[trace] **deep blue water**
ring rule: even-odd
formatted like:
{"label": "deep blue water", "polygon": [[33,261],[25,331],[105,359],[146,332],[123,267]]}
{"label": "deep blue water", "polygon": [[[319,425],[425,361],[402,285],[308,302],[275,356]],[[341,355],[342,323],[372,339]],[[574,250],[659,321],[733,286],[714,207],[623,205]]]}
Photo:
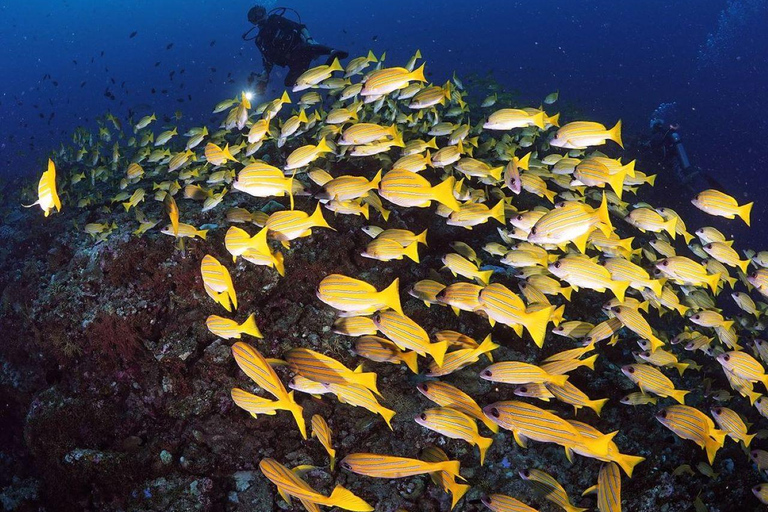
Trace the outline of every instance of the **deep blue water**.
{"label": "deep blue water", "polygon": [[[317,41],[348,50],[352,55],[387,52],[387,63],[403,64],[418,47],[426,59],[430,78],[440,83],[456,71],[460,77],[491,72],[503,87],[519,91],[523,100],[536,106],[547,93],[560,89],[561,104],[578,108],[585,117],[610,124],[623,118],[625,139],[646,134],[650,113],[662,102],[677,101],[682,130],[692,162],[720,177],[730,194],[756,201],[754,237],[764,238],[768,228],[760,227],[766,211],[768,154],[763,146],[768,125],[768,33],[763,28],[768,20],[768,2],[761,0],[648,0],[637,2],[555,0],[539,2],[503,1],[471,2],[349,1],[329,0],[319,2],[304,0],[278,4],[297,9]],[[0,176],[38,175],[46,153],[68,139],[75,126],[95,127],[94,118],[108,110],[124,118],[131,109],[141,114],[155,111],[159,116],[183,111],[182,128],[209,122],[212,105],[243,90],[249,73],[263,69],[255,45],[241,40],[241,34],[250,27],[245,16],[252,1],[162,1],[31,0],[0,3],[0,119]],[[282,93],[282,75],[278,69],[270,82],[269,95]]]}

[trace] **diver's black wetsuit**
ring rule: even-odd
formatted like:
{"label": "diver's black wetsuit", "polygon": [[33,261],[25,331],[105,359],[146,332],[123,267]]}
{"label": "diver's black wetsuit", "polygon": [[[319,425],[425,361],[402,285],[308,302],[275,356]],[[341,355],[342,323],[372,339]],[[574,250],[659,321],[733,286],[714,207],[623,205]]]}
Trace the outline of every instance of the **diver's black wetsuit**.
{"label": "diver's black wetsuit", "polygon": [[258,23],[259,32],[255,39],[255,43],[261,52],[267,79],[274,65],[290,68],[284,82],[285,86],[290,86],[294,85],[299,75],[308,69],[313,59],[323,55],[331,55],[330,61],[337,56],[341,58],[348,56],[347,52],[337,51],[330,47],[318,44],[311,38],[304,24],[289,19],[284,16],[285,7],[272,10],[267,17]]}

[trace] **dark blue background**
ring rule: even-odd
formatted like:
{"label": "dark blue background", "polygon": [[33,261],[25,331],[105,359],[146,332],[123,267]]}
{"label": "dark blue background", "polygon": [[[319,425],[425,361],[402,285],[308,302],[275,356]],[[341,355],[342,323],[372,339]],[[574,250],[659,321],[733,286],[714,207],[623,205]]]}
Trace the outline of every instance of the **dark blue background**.
{"label": "dark blue background", "polygon": [[[297,9],[317,41],[349,50],[354,55],[373,49],[377,55],[386,50],[388,64],[401,66],[417,47],[423,52],[432,79],[441,83],[456,70],[460,77],[490,71],[504,87],[520,91],[524,100],[536,106],[545,95],[559,88],[562,104],[574,104],[589,118],[611,124],[621,117],[626,138],[646,132],[649,115],[660,102],[677,101],[689,154],[695,163],[719,176],[738,200],[758,200],[754,224],[764,217],[768,152],[765,148],[768,77],[768,8],[763,0],[648,0],[636,2],[556,0],[536,2],[527,1],[445,2],[304,0],[281,4]],[[261,70],[261,58],[252,43],[243,42],[239,36],[250,27],[246,19],[250,1],[123,1],[71,0],[67,2],[31,0],[0,3],[0,176],[40,173],[42,158],[81,125],[94,129],[94,118],[108,110],[123,118],[131,107],[142,114],[155,111],[159,117],[181,109],[185,116],[179,123],[181,129],[209,122],[212,105],[241,91],[250,72]],[[282,92],[280,71],[270,83],[270,96]],[[108,87],[115,100],[104,95]]]}

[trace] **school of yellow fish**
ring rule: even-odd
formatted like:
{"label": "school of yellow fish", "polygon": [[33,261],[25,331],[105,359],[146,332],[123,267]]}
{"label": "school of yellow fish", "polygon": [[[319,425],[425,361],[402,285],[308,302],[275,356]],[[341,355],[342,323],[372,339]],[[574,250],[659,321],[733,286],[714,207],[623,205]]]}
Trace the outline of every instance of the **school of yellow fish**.
{"label": "school of yellow fish", "polygon": [[[576,454],[602,462],[597,483],[583,494],[596,493],[596,508],[602,512],[621,511],[621,479],[645,458],[622,453],[610,434],[599,431],[599,416],[608,399],[591,398],[569,381],[569,374],[581,367],[593,371],[603,343],[640,345],[620,371],[640,389],[620,401],[631,406],[656,404],[655,418],[678,436],[701,446],[710,465],[728,437],[748,447],[753,437],[743,416],[722,405],[705,412],[684,404],[690,390],[676,389],[668,373],[694,371],[700,366],[680,351],[700,352],[720,369],[736,395],[747,398],[758,414],[767,417],[768,343],[755,339],[751,354],[744,349],[746,336],[762,330],[768,292],[768,253],[747,251],[744,259],[718,229],[703,226],[692,234],[675,210],[624,200],[656,178],[613,156],[622,148],[621,121],[609,128],[589,120],[561,123],[560,116],[540,108],[500,108],[495,93],[480,103],[482,119],[471,123],[467,92],[456,76],[442,85],[427,84],[419,51],[402,67],[388,67],[370,52],[367,56],[315,67],[302,74],[290,94],[254,106],[248,93],[219,103],[213,112],[227,112],[218,130],[196,127],[179,136],[176,126],[156,134],[154,114],[132,122],[128,131],[109,113],[96,135],[81,129],[74,134],[74,145],[55,152],[39,182],[37,203],[47,215],[63,208],[56,185],[69,206],[97,208],[107,215],[115,202],[135,212],[137,237],[157,229],[182,243],[184,238],[206,239],[207,229],[183,222],[182,211],[218,209],[227,194],[281,201],[284,208],[269,214],[240,207],[229,208],[225,247],[231,256],[291,277],[290,260],[283,255],[293,241],[321,229],[333,229],[323,210],[377,220],[361,228],[371,239],[359,254],[383,262],[408,258],[415,266],[428,253],[429,233],[387,226],[391,209],[435,207],[435,223],[466,230],[491,221],[498,231],[474,246],[456,240],[451,253],[433,255],[450,271],[409,285],[408,294],[427,305],[448,306],[456,313],[480,315],[496,330],[481,341],[449,329],[430,333],[403,312],[400,279],[379,287],[348,275],[317,276],[316,298],[338,314],[332,331],[352,338],[350,349],[366,363],[352,369],[332,357],[304,347],[292,347],[278,360],[265,358],[257,347],[262,336],[252,311],[242,323],[233,318],[238,307],[236,288],[226,264],[207,254],[200,263],[205,292],[229,314],[205,319],[209,332],[225,339],[256,338],[233,343],[232,352],[239,367],[265,397],[240,388],[231,389],[232,401],[256,418],[290,412],[303,438],[315,437],[327,451],[332,472],[336,464],[333,433],[324,417],[313,415],[308,434],[300,396],[327,397],[380,416],[390,429],[398,411],[387,407],[374,370],[379,363],[403,364],[403,371],[426,374],[415,389],[432,403],[412,420],[428,430],[475,445],[482,466],[500,429],[510,432],[521,448],[532,442],[559,444],[570,461]],[[460,463],[435,446],[409,458],[380,453],[346,453],[339,463],[341,470],[373,478],[402,478],[426,473],[451,496],[453,508],[471,487],[461,475]],[[309,512],[328,505],[355,511],[375,510],[365,499],[339,485],[327,496],[312,488],[302,476],[312,467],[290,467],[266,457],[258,465],[286,502],[297,498]],[[470,372],[511,396],[544,401],[512,399],[480,405],[469,395],[442,378],[456,372]],[[703,190],[691,202],[707,214],[750,222],[751,203],[743,205],[721,191]],[[519,475],[544,497],[566,511],[579,511],[558,481],[542,469],[522,469]],[[596,325],[571,314],[568,303],[581,289],[610,294]],[[530,346],[530,361],[494,360],[493,353],[513,332]],[[492,511],[534,511],[516,497],[490,493],[481,500]],[[651,326],[649,309],[681,318],[686,327],[674,333]],[[726,286],[743,315],[734,320],[724,317],[716,303]],[[102,242],[118,227],[115,222],[86,224],[83,230]],[[544,358],[540,352],[552,334],[566,339],[571,347]],[[142,203],[153,199],[162,204],[166,222],[142,212]],[[258,158],[264,148],[281,148],[282,161],[269,163]],[[104,182],[116,185],[115,197],[101,197],[94,185]],[[311,197],[311,211],[293,209],[296,195]],[[768,467],[768,452],[753,450],[750,455],[758,466]],[[550,407],[552,399],[575,407],[573,416]],[[752,489],[758,500],[768,504],[768,483]],[[574,419],[582,407],[594,411],[589,424]],[[273,366],[286,366],[292,377],[286,385]],[[616,233],[639,232],[648,245]],[[559,99],[555,92],[544,99],[547,109]],[[56,164],[70,172],[57,180]],[[702,460],[699,471],[717,476]],[[732,396],[721,389],[722,401]]]}

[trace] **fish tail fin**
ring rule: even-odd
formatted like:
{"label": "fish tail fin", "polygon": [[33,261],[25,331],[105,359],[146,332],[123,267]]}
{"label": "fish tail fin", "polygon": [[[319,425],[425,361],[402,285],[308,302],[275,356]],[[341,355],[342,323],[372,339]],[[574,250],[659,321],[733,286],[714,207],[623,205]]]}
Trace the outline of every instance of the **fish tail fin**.
{"label": "fish tail fin", "polygon": [[415,351],[403,352],[400,357],[402,362],[406,364],[406,365],[413,373],[418,374],[418,355]]}
{"label": "fish tail fin", "polygon": [[379,185],[381,181],[382,173],[382,169],[379,169],[379,170],[372,180],[371,180],[369,184],[371,188],[371,190],[378,188]]}
{"label": "fish tail fin", "polygon": [[742,272],[746,274],[748,271],[748,267],[750,262],[749,258],[744,260],[737,260],[736,265],[740,268]]}
{"label": "fish tail fin", "polygon": [[536,114],[532,116],[531,115],[530,121],[536,126],[540,129],[543,130],[545,129],[545,114],[542,110]]}
{"label": "fish tail fin", "polygon": [[525,170],[529,170],[529,163],[532,152],[529,152],[524,156],[517,161],[517,166],[522,169]]}
{"label": "fish tail fin", "polygon": [[425,230],[418,235],[417,234],[416,241],[422,243],[426,247],[428,246],[427,241],[427,229],[425,229]]}
{"label": "fish tail fin", "polygon": [[[374,372],[369,372],[361,373],[355,372],[356,374],[355,379],[359,385],[368,389],[380,396],[382,396],[377,387],[377,374]],[[360,370],[362,370],[362,365],[360,365]]]}
{"label": "fish tail fin", "polygon": [[686,244],[689,244],[694,237],[689,232],[685,231],[684,230],[681,234],[684,238]]}
{"label": "fish tail fin", "polygon": [[749,447],[750,444],[752,440],[755,436],[757,434],[753,434],[751,435],[745,434],[743,440],[743,442],[745,447]]}
{"label": "fish tail fin", "polygon": [[393,430],[392,426],[391,425],[391,420],[394,416],[397,413],[393,410],[389,409],[382,407],[381,407],[379,411],[378,411],[385,421],[390,429]]}
{"label": "fish tail fin", "polygon": [[378,60],[373,53],[372,50],[369,50],[366,60],[371,63],[375,63],[379,61]]}
{"label": "fish tail fin", "polygon": [[445,354],[448,348],[448,342],[446,341],[431,343],[428,348],[428,352],[433,358],[438,366],[438,367],[442,367],[444,360]]}
{"label": "fish tail fin", "polygon": [[480,461],[481,467],[484,463],[484,459],[488,449],[490,448],[493,443],[493,438],[477,437],[477,444],[480,454]]}
{"label": "fish tail fin", "polygon": [[715,456],[717,452],[722,445],[716,440],[709,436],[707,436],[705,440],[705,448],[710,466],[713,464]]}
{"label": "fish tail fin", "polygon": [[615,430],[614,432],[607,434],[602,435],[598,437],[590,439],[585,439],[585,442],[596,455],[603,455],[607,454],[611,442],[613,438],[617,433]]}
{"label": "fish tail fin", "polygon": [[408,246],[404,250],[403,254],[409,258],[416,263],[419,263],[418,242],[414,241]]}
{"label": "fish tail fin", "polygon": [[494,272],[493,270],[488,270],[486,271],[478,271],[477,273],[477,277],[483,284],[488,285],[491,277]]}
{"label": "fish tail fin", "polygon": [[336,57],[331,64],[328,69],[329,72],[338,71],[344,70],[340,64],[338,57]]}
{"label": "fish tail fin", "polygon": [[[602,195],[601,203],[597,211],[598,218],[602,224],[608,227],[609,231],[607,234],[604,230],[603,232],[606,236],[610,236],[610,233],[614,230],[610,219],[607,199],[604,192]],[[631,246],[630,244],[629,250],[631,250]]]}
{"label": "fish tail fin", "polygon": [[460,469],[460,462],[457,460],[449,460],[434,464],[438,467],[438,469],[446,472],[455,478],[459,478],[463,479],[459,473]]}
{"label": "fish tail fin", "polygon": [[630,283],[626,281],[611,281],[610,288],[618,300],[623,303],[625,297],[625,293]]}
{"label": "fish tail fin", "polygon": [[222,149],[222,154],[224,155],[225,159],[232,161],[237,161],[231,153],[229,149],[229,144],[226,144],[224,149]]}
{"label": "fish tail fin", "polygon": [[566,383],[568,379],[568,375],[550,375],[549,380],[551,383],[559,387],[563,387]]}
{"label": "fish tail fin", "polygon": [[456,505],[461,498],[470,490],[471,486],[463,484],[459,484],[454,481],[453,483],[449,483],[448,488],[452,496],[452,500],[451,509],[455,508]]}
{"label": "fish tail fin", "polygon": [[682,376],[683,375],[685,370],[689,367],[689,363],[674,363],[673,365],[678,371],[680,376]]}
{"label": "fish tail fin", "polygon": [[370,215],[370,206],[368,203],[364,203],[361,207],[361,213],[366,220],[368,220]]}
{"label": "fish tail fin", "polygon": [[649,280],[647,283],[648,288],[650,288],[656,296],[660,298],[663,293],[663,284],[664,284],[661,280],[655,279],[657,280]]}
{"label": "fish tail fin", "polygon": [[634,467],[645,460],[645,458],[640,456],[636,456],[623,454],[619,454],[615,461],[624,471],[627,475],[627,476],[631,478],[633,473]]}
{"label": "fish tail fin", "polygon": [[333,490],[329,497],[324,502],[329,506],[334,506],[345,510],[365,512],[374,510],[374,508],[366,502],[341,485],[337,485]]}
{"label": "fish tail fin", "polygon": [[320,203],[318,203],[315,210],[309,219],[311,224],[318,227],[323,227],[333,229],[327,222],[323,216]]}
{"label": "fish tail fin", "polygon": [[500,181],[504,168],[503,166],[499,166],[499,167],[490,168],[489,173],[495,180]]}
{"label": "fish tail fin", "polygon": [[542,189],[542,193],[549,202],[554,204],[554,200],[557,194],[555,191],[552,191],[546,188]]}
{"label": "fish tail fin", "polygon": [[561,287],[560,292],[567,301],[571,300],[572,289],[569,285],[568,287]]}
{"label": "fish tail fin", "polygon": [[546,334],[547,325],[550,319],[554,306],[549,306],[538,311],[526,313],[523,319],[524,325],[527,330],[538,347],[542,348]]}
{"label": "fish tail fin", "polygon": [[676,217],[670,217],[667,221],[662,224],[663,229],[667,231],[672,239],[674,240],[676,235],[676,231],[677,219]]}
{"label": "fish tail fin", "polygon": [[201,239],[206,240],[206,238],[208,230],[207,229],[205,230],[198,230],[196,231],[196,235],[200,237]]}
{"label": "fish tail fin", "polygon": [[745,223],[750,227],[750,213],[752,209],[754,203],[752,202],[746,204],[739,207],[738,210],[737,215],[742,218]]}
{"label": "fish tail fin", "polygon": [[255,314],[252,313],[241,326],[241,333],[248,334],[257,338],[264,338],[258,327],[255,321]]}
{"label": "fish tail fin", "polygon": [[289,197],[290,205],[290,209],[293,210],[294,208],[294,203],[293,188],[295,172],[294,174],[287,178],[287,184],[286,191]]}
{"label": "fish tail fin", "polygon": [[320,152],[330,152],[333,150],[332,149],[328,144],[325,137],[323,137],[318,143],[316,147],[317,151]]}
{"label": "fish tail fin", "polygon": [[399,286],[399,278],[396,278],[387,288],[379,292],[380,302],[390,308],[402,315],[403,313],[400,301]]}
{"label": "fish tail fin", "polygon": [[453,190],[456,178],[450,177],[431,189],[431,195],[433,199],[444,205],[453,211],[460,211],[460,206],[453,194]]}
{"label": "fish tail fin", "polygon": [[476,353],[479,355],[484,353],[488,353],[493,350],[494,350],[500,346],[493,342],[490,333],[481,343],[476,349]]}
{"label": "fish tail fin", "polygon": [[277,250],[273,255],[273,263],[276,269],[280,276],[284,276],[285,274],[284,257],[282,253]]}
{"label": "fish tail fin", "polygon": [[621,136],[622,121],[618,120],[615,126],[609,130],[608,135],[608,139],[612,140],[618,144],[622,149],[624,148]]}
{"label": "fish tail fin", "polygon": [[425,63],[421,63],[423,64],[408,75],[409,80],[417,81],[422,82],[428,81],[425,79],[424,72]]}
{"label": "fish tail fin", "polygon": [[307,437],[306,424],[303,415],[303,408],[297,403],[295,401],[291,392],[289,396],[289,403],[290,401],[289,409],[294,417],[298,427],[303,439],[307,441]]}
{"label": "fish tail fin", "polygon": [[546,118],[546,122],[550,124],[555,127],[559,127],[559,121],[560,113],[557,113],[556,115],[550,116]]}
{"label": "fish tail fin", "polygon": [[122,204],[124,207],[126,212],[130,210],[131,206],[131,203],[129,202],[123,202]]}
{"label": "fish tail fin", "polygon": [[604,406],[608,401],[608,397],[603,399],[591,400],[588,405],[599,417],[601,412],[601,411]]}
{"label": "fish tail fin", "polygon": [[611,187],[620,200],[622,196],[624,180],[626,175],[626,171],[622,168],[620,172],[607,176],[607,182]]}
{"label": "fish tail fin", "polygon": [[594,364],[597,358],[598,358],[598,354],[594,354],[593,356],[587,357],[589,358],[583,360],[583,364],[591,370],[594,370]]}
{"label": "fish tail fin", "polygon": [[708,275],[705,279],[705,283],[706,281],[709,285],[714,295],[717,293],[717,287],[719,283],[721,276],[720,272]]}
{"label": "fish tail fin", "polygon": [[684,406],[684,398],[689,392],[689,391],[673,389],[669,394],[673,398],[679,403]]}
{"label": "fish tail fin", "polygon": [[428,141],[425,145],[426,148],[429,148],[437,150],[438,148],[436,140],[436,137],[434,137]]}

